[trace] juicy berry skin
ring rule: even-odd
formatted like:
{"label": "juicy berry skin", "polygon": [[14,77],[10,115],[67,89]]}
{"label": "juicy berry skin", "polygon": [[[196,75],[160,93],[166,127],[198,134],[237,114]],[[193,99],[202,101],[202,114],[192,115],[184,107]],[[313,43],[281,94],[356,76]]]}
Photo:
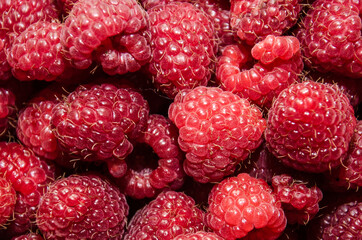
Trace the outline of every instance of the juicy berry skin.
{"label": "juicy berry skin", "polygon": [[216,76],[221,88],[232,92],[240,96],[248,99],[260,107],[269,109],[273,100],[277,97],[280,92],[288,86],[300,80],[298,75],[303,71],[303,62],[300,50],[299,42],[297,38],[290,36],[278,36],[268,35],[265,39],[259,42],[252,47],[251,52],[252,58],[258,61],[251,68],[247,70],[247,62],[250,61],[248,55],[248,49],[237,45],[229,45],[224,48],[221,55],[218,59],[216,69]]}
{"label": "juicy berry skin", "polygon": [[277,195],[282,204],[282,207],[285,213],[289,225],[290,224],[306,224],[318,213],[319,209],[319,203],[323,197],[322,191],[316,186],[311,187],[309,188],[305,182],[293,179],[291,176],[284,174],[280,175],[275,175],[272,179],[273,192]]}
{"label": "juicy berry skin", "polygon": [[120,240],[123,234],[127,219],[129,208],[124,195],[114,186],[104,180],[99,176],[89,174],[87,175],[72,175],[68,177],[57,180],[49,188],[48,192],[43,196],[36,214],[36,221],[39,228],[45,239],[113,239]]}
{"label": "juicy berry skin", "polygon": [[[109,0],[79,0],[74,5],[65,21],[61,34],[61,42],[66,50],[66,55],[71,61],[74,66],[79,69],[85,69],[92,65],[93,60],[99,60],[105,72],[111,71],[112,74],[122,74],[131,71],[139,70],[140,64],[148,60],[150,52],[146,39],[142,36],[142,32],[147,26],[147,16],[145,10],[134,0],[119,0],[115,1]],[[115,66],[119,65],[119,69]]]}
{"label": "juicy berry skin", "polygon": [[353,108],[345,94],[335,85],[318,83],[319,82],[305,81],[301,83],[294,84],[283,90],[276,99],[269,111],[267,127],[265,131],[265,137],[269,150],[286,165],[302,171],[311,172],[323,172],[339,165],[341,161],[347,154],[349,144],[351,140],[356,123],[356,119]]}
{"label": "juicy berry skin", "polygon": [[199,232],[193,233],[191,233],[179,235],[172,240],[223,240],[225,239],[216,234],[212,232],[208,232],[200,231]]}
{"label": "juicy berry skin", "polygon": [[262,135],[266,125],[266,121],[262,118],[262,114],[259,109],[250,105],[248,101],[230,92],[214,87],[205,87],[201,86],[194,89],[181,91],[170,106],[168,113],[169,117],[174,123],[179,130],[179,136],[178,140],[180,148],[186,153],[186,159],[184,162],[184,169],[187,174],[191,176],[197,181],[204,183],[208,182],[219,181],[224,177],[234,172],[237,165],[242,161],[248,157],[250,152],[257,148],[262,143]]}
{"label": "juicy berry skin", "polygon": [[358,78],[362,77],[362,64],[361,60],[362,52],[362,44],[361,33],[362,25],[360,17],[361,4],[360,1],[344,0],[316,0],[308,11],[306,16],[303,20],[297,35],[301,42],[302,52],[306,59],[305,64],[322,72],[337,72],[347,76]]}
{"label": "juicy berry skin", "polygon": [[193,88],[197,86],[205,86],[208,82],[211,76],[211,65],[215,55],[216,47],[213,24],[207,14],[190,3],[184,2],[171,2],[164,5],[158,5],[148,10],[149,18],[149,24],[148,34],[152,53],[152,57],[147,67],[157,89],[158,89],[170,98],[174,98],[180,90]]}
{"label": "juicy berry skin", "polygon": [[16,109],[16,98],[12,91],[8,89],[0,87],[0,137],[1,137],[5,136],[9,128],[11,127],[12,123],[12,118],[15,117]]}
{"label": "juicy berry skin", "polygon": [[[184,173],[182,166],[183,159],[183,155],[178,145],[177,139],[178,137],[178,130],[170,120],[162,115],[154,114],[149,116],[146,128],[138,139],[136,144],[145,144],[151,147],[156,155],[158,155],[157,166],[154,170],[145,163],[140,162],[139,165],[140,170],[131,168],[129,164],[135,165],[137,161],[137,155],[134,160],[127,158],[128,166],[127,172],[124,178],[120,179],[123,191],[126,195],[136,199],[153,198],[161,190],[166,189],[177,190],[183,185]],[[136,152],[133,154],[144,156],[146,162],[154,160],[146,152],[142,153]]]}
{"label": "juicy berry skin", "polygon": [[44,240],[44,238],[40,235],[36,233],[28,233],[30,234],[26,234],[12,238],[11,240]]}
{"label": "juicy berry skin", "polygon": [[234,177],[230,177],[225,179],[218,184],[214,186],[209,195],[209,208],[206,215],[206,220],[209,227],[220,236],[228,240],[243,239],[263,239],[267,240],[276,239],[282,233],[286,226],[287,220],[281,207],[281,203],[273,193],[272,190],[264,180],[254,178],[246,173],[242,173]]}
{"label": "juicy berry skin", "polygon": [[64,72],[66,65],[66,61],[63,57],[62,50],[62,46],[60,42],[60,34],[62,27],[62,23],[54,22],[40,21],[30,25],[14,39],[7,56],[7,60],[12,68],[12,74],[19,80],[25,81],[26,80],[40,80],[51,81]]}
{"label": "juicy berry skin", "polygon": [[13,213],[16,201],[16,193],[11,184],[6,178],[0,177],[0,226],[4,226],[8,220],[9,220]]}
{"label": "juicy berry skin", "polygon": [[65,100],[54,107],[52,113],[51,120],[54,132],[62,151],[66,152],[83,161],[103,161],[107,163],[109,171],[114,177],[122,177],[126,172],[127,167],[124,158],[132,151],[133,147],[130,141],[140,136],[141,131],[145,129],[149,113],[149,107],[147,101],[143,98],[141,94],[131,89],[119,88],[111,84],[90,84],[79,87],[67,96]]}
{"label": "juicy berry skin", "polygon": [[161,193],[152,201],[141,209],[137,211],[129,223],[127,231],[124,237],[124,240],[154,239],[171,240],[178,235],[200,231],[205,229],[204,220],[204,212],[197,208],[193,199],[181,192],[169,191]]}
{"label": "juicy berry skin", "polygon": [[277,36],[281,35],[290,28],[297,22],[301,9],[300,0],[262,0],[264,1],[256,0],[231,0],[230,19],[230,25],[240,39],[244,41],[249,45],[253,45],[264,38],[268,35],[273,35]]}

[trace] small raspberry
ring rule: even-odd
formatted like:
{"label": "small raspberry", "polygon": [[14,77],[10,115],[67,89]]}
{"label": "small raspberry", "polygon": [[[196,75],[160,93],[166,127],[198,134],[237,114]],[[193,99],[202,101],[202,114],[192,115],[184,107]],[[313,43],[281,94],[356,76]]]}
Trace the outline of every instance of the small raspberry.
{"label": "small raspberry", "polygon": [[59,239],[59,237],[66,239],[121,239],[126,224],[129,207],[124,196],[117,188],[98,176],[89,174],[90,175],[72,175],[68,177],[57,180],[50,186],[48,192],[43,196],[36,214],[36,222],[41,232],[46,239]]}
{"label": "small raspberry", "polygon": [[204,212],[197,208],[193,199],[181,192],[169,191],[161,193],[152,201],[141,209],[137,211],[129,223],[127,231],[124,237],[124,240],[155,239],[170,240],[179,235],[187,233],[197,232],[205,229],[204,220]]}
{"label": "small raspberry", "polygon": [[184,2],[171,2],[163,5],[158,5],[148,10],[150,26],[148,30],[149,40],[151,45],[152,57],[147,67],[148,70],[153,79],[155,86],[170,98],[174,98],[180,90],[193,88],[201,85],[206,86],[211,76],[212,63],[216,52],[216,43],[214,33],[214,27],[210,19],[207,14],[190,3]]}
{"label": "small raspberry", "polygon": [[272,178],[272,184],[274,192],[282,203],[282,207],[285,213],[289,225],[290,224],[306,224],[318,213],[319,209],[319,203],[323,197],[322,191],[316,186],[310,187],[307,186],[307,183],[294,179],[291,176],[284,174],[280,175],[277,175]]}
{"label": "small raspberry", "polygon": [[146,39],[142,35],[147,26],[147,16],[145,10],[134,0],[79,0],[74,5],[65,21],[61,34],[61,41],[66,51],[66,55],[71,61],[76,68],[85,69],[92,65],[93,60],[99,60],[105,71],[114,74],[121,74],[140,69],[141,65],[146,63],[151,54]]}
{"label": "small raspberry", "polygon": [[255,45],[251,50],[251,54],[254,59],[258,61],[251,69],[244,69],[245,65],[248,60],[248,56],[247,49],[234,45],[229,45],[225,47],[217,62],[216,75],[218,81],[223,89],[234,92],[240,96],[248,99],[259,106],[269,109],[272,102],[282,90],[299,80],[299,75],[303,69],[303,63],[298,39],[291,36],[278,36],[268,35],[265,39]]}
{"label": "small raspberry", "polygon": [[13,124],[15,124],[15,115],[17,111],[15,99],[15,96],[11,90],[4,88],[0,87],[0,137],[4,137]]}
{"label": "small raspberry", "polygon": [[259,109],[250,105],[248,100],[241,98],[235,94],[215,87],[205,87],[201,86],[191,90],[184,90],[179,93],[169,108],[169,117],[175,124],[179,131],[179,143],[180,147],[186,154],[186,159],[184,162],[184,168],[185,172],[196,180],[203,183],[217,181],[228,175],[232,174],[238,164],[249,156],[250,152],[257,148],[262,142],[262,135],[266,125],[266,121],[262,118],[262,114]]}
{"label": "small raspberry", "polygon": [[103,161],[107,163],[110,173],[115,177],[122,177],[126,172],[127,167],[124,159],[133,149],[131,141],[140,136],[141,131],[145,129],[149,113],[148,103],[144,99],[141,94],[131,89],[119,88],[111,84],[90,84],[79,87],[53,108],[51,119],[54,132],[62,151],[68,153],[85,161]]}
{"label": "small raspberry", "polygon": [[19,139],[23,144],[31,149],[36,154],[47,159],[53,160],[59,156],[60,152],[58,145],[57,140],[52,130],[51,121],[52,111],[56,104],[56,101],[41,101],[38,103],[33,103],[32,105],[25,108],[20,111],[17,123],[17,127],[16,131]]}
{"label": "small raspberry", "polygon": [[297,22],[301,8],[300,0],[277,0],[279,1],[271,0],[231,0],[230,19],[230,25],[240,39],[244,41],[249,45],[253,45],[264,38],[268,35],[281,35],[294,25]]}
{"label": "small raspberry", "polygon": [[2,177],[0,177],[0,227],[4,226],[11,217],[13,213],[16,201],[16,193],[11,184],[8,180]]}
{"label": "small raspberry", "polygon": [[309,81],[305,81],[290,86],[282,91],[273,103],[268,114],[268,123],[265,133],[265,137],[269,150],[286,165],[302,171],[311,172],[323,172],[339,165],[341,160],[347,155],[348,147],[351,140],[356,123],[356,118],[354,115],[354,111],[347,97],[337,86],[329,84],[325,84]]}
{"label": "small raspberry", "polygon": [[216,234],[212,232],[198,231],[200,232],[192,233],[191,233],[179,235],[176,237],[171,240],[223,240],[225,239]]}
{"label": "small raspberry", "polygon": [[[166,189],[177,190],[183,185],[184,175],[183,169],[182,167],[183,155],[177,143],[178,134],[178,130],[170,120],[162,115],[153,114],[148,118],[147,127],[142,133],[141,137],[138,139],[132,154],[129,155],[126,159],[128,169],[126,175],[118,181],[126,195],[136,199],[151,198],[158,194],[160,190]],[[147,148],[142,147],[143,144],[148,145],[157,156],[158,160],[153,159]],[[149,165],[154,165],[157,160],[157,165],[154,169]],[[137,149],[137,143],[141,146]]]}
{"label": "small raspberry", "polygon": [[264,180],[254,178],[246,173],[242,173],[234,177],[230,177],[215,185],[211,191],[209,197],[209,208],[206,215],[207,225],[216,233],[226,239],[234,240],[239,238],[246,239],[259,239],[268,240],[277,239],[286,227],[287,221],[283,211],[281,207],[281,203],[273,193],[272,190]]}
{"label": "small raspberry", "polygon": [[361,33],[362,25],[360,17],[361,7],[360,1],[346,0],[317,0],[311,6],[302,22],[299,30],[297,36],[301,43],[302,48],[302,52],[306,59],[305,64],[319,71],[328,72],[337,72],[343,75],[358,78],[362,77],[362,42]]}
{"label": "small raspberry", "polygon": [[26,234],[12,238],[11,240],[44,240],[44,238],[40,235],[36,233],[28,233],[30,234]]}

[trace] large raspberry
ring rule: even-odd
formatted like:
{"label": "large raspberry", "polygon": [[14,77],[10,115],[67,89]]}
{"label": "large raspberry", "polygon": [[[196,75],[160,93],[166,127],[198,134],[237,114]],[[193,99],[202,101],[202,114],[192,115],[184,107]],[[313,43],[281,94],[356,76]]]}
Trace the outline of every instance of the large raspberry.
{"label": "large raspberry", "polygon": [[16,201],[16,193],[11,184],[8,180],[2,177],[0,177],[0,226],[4,226],[8,220],[9,220],[13,213]]}
{"label": "large raspberry", "polygon": [[248,53],[246,48],[241,48],[236,45],[229,45],[225,47],[217,62],[216,75],[217,79],[223,89],[234,92],[240,96],[248,99],[261,107],[270,108],[272,101],[277,97],[280,92],[291,84],[297,82],[303,69],[303,62],[300,50],[299,42],[297,38],[290,36],[280,36],[276,37],[272,35],[268,35],[265,39],[255,45],[251,50],[252,57],[258,61],[252,68],[247,69]]}
{"label": "large raspberry", "polygon": [[39,21],[31,25],[27,28],[14,39],[7,56],[7,60],[12,68],[12,73],[18,80],[42,80],[51,81],[64,72],[66,67],[66,61],[63,57],[62,48],[59,37],[63,24],[56,22]]}
{"label": "large raspberry", "polygon": [[282,203],[282,207],[284,211],[287,218],[288,224],[306,224],[318,213],[319,209],[319,203],[323,197],[322,191],[316,186],[308,187],[306,183],[285,174],[280,175],[275,175],[272,179],[272,184],[274,192]]}
{"label": "large raspberry", "polygon": [[306,16],[303,20],[297,35],[301,42],[302,52],[306,59],[305,63],[309,66],[323,72],[338,72],[344,75],[358,78],[362,77],[362,39],[361,35],[362,23],[360,17],[362,6],[361,1],[345,0],[316,0],[308,11]]}
{"label": "large raspberry", "polygon": [[242,173],[234,177],[230,177],[215,185],[211,191],[209,197],[209,208],[206,217],[208,226],[215,232],[226,239],[231,240],[240,239],[259,239],[268,240],[277,239],[286,227],[287,220],[281,207],[281,203],[273,193],[272,190],[264,180],[254,178],[246,173]]}
{"label": "large raspberry", "polygon": [[248,44],[253,45],[264,38],[268,35],[281,35],[290,28],[297,22],[301,8],[300,0],[277,0],[279,1],[271,0],[231,0],[230,19],[230,24],[233,30],[236,31],[237,36]]}
{"label": "large raspberry", "polygon": [[202,85],[206,85],[211,76],[211,65],[215,56],[216,44],[213,25],[207,14],[190,3],[184,2],[171,2],[164,5],[158,5],[148,10],[150,26],[148,32],[153,57],[148,65],[148,70],[152,76],[155,86],[172,99],[182,89],[187,89]]}
{"label": "large raspberry", "polygon": [[266,121],[262,118],[262,114],[259,109],[250,105],[249,101],[230,92],[214,87],[205,87],[201,86],[194,89],[181,91],[170,106],[169,111],[169,117],[179,129],[179,143],[180,147],[186,154],[186,159],[184,163],[184,169],[188,175],[192,176],[196,180],[200,182],[207,182],[218,181],[234,172],[237,165],[242,161],[248,157],[250,152],[257,148],[262,143],[262,135],[266,125]]}
{"label": "large raspberry", "polygon": [[66,239],[120,239],[123,234],[127,219],[129,208],[125,197],[117,188],[106,181],[99,176],[89,174],[87,175],[73,175],[56,181],[50,186],[48,191],[43,197],[40,203],[36,216],[36,221],[39,228],[46,239],[59,239],[59,237]]}
{"label": "large raspberry", "polygon": [[170,240],[179,235],[187,233],[197,232],[205,229],[204,220],[204,212],[199,209],[192,198],[180,192],[171,191],[167,191],[161,193],[152,201],[141,209],[137,211],[129,223],[127,231],[124,237],[124,240],[155,239]]}
{"label": "large raspberry", "polygon": [[147,26],[147,15],[144,9],[134,0],[79,0],[74,5],[64,23],[63,29],[61,33],[61,41],[66,51],[66,56],[70,58],[75,67],[81,69],[86,69],[92,64],[93,60],[98,60],[105,71],[111,74],[123,74],[129,71],[134,71],[139,70],[141,66],[147,62],[150,56],[150,50],[145,37],[143,37],[143,31]]}
{"label": "large raspberry", "polygon": [[132,144],[129,140],[133,140],[141,135],[141,131],[145,129],[149,113],[148,103],[144,99],[141,94],[132,89],[124,88],[119,88],[111,84],[90,84],[79,87],[67,96],[65,100],[53,108],[51,119],[54,131],[62,150],[84,161],[104,161],[108,164],[109,172],[115,177],[122,177],[126,172],[127,167],[124,159],[132,150]]}
{"label": "large raspberry", "polygon": [[[170,120],[162,115],[153,114],[148,118],[147,127],[142,133],[141,137],[138,138],[133,153],[126,158],[126,160],[128,167],[126,175],[117,181],[122,188],[124,193],[128,196],[138,199],[147,198],[145,197],[151,198],[158,194],[160,190],[168,189],[177,190],[183,185],[184,177],[184,172],[182,167],[183,155],[177,143],[178,134],[178,130]],[[149,146],[157,156],[156,160],[152,158],[152,154],[148,151],[146,147],[142,148],[143,144]],[[141,149],[137,148],[137,145],[141,145]],[[158,165],[153,169],[152,165]]]}
{"label": "large raspberry", "polygon": [[335,85],[321,83],[309,81],[305,81],[301,83],[294,84],[283,90],[275,100],[268,114],[268,124],[265,133],[265,138],[270,151],[285,164],[298,170],[310,172],[323,172],[339,165],[342,159],[346,156],[356,123],[356,118],[354,115],[354,111],[346,95]]}

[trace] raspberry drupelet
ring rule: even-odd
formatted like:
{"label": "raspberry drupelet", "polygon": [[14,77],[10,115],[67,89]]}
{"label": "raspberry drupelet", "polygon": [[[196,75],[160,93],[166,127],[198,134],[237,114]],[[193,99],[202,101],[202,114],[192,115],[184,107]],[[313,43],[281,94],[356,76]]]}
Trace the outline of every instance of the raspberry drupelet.
{"label": "raspberry drupelet", "polygon": [[198,232],[192,233],[190,233],[179,235],[172,240],[223,240],[225,239],[221,237],[215,233],[211,232],[199,231]]}

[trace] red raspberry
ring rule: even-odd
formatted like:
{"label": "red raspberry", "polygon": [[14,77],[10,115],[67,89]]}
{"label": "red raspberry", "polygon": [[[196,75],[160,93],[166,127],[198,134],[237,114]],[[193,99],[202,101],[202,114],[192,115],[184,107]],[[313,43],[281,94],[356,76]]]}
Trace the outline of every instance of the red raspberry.
{"label": "red raspberry", "polygon": [[264,180],[254,178],[246,173],[242,173],[234,177],[230,177],[215,185],[211,191],[209,197],[209,208],[206,217],[208,226],[219,235],[226,239],[234,240],[239,238],[248,239],[261,239],[266,240],[277,239],[286,227],[287,220],[281,207],[281,203],[273,193],[272,190]]}
{"label": "red raspberry", "polygon": [[154,239],[171,240],[175,237],[182,234],[196,232],[203,230],[205,229],[204,220],[204,212],[197,208],[193,199],[181,192],[169,191],[161,193],[152,201],[141,209],[137,211],[129,223],[127,231],[124,237],[124,240]]}
{"label": "red raspberry", "polygon": [[0,177],[0,226],[4,226],[11,217],[13,213],[16,201],[16,193],[11,184],[8,180],[2,177]]}
{"label": "red raspberry", "polygon": [[14,211],[14,219],[7,228],[5,234],[11,236],[23,233],[29,229],[34,221],[34,215],[42,196],[47,189],[49,183],[53,181],[56,176],[55,168],[39,158],[29,149],[17,143],[11,142],[0,142],[0,175],[12,183],[13,188],[17,192],[16,203]]}
{"label": "red raspberry", "polygon": [[236,45],[229,45],[225,47],[217,62],[216,75],[217,79],[220,83],[222,88],[235,93],[242,97],[248,98],[251,101],[261,107],[269,109],[273,100],[285,88],[299,79],[299,75],[303,69],[303,60],[300,52],[299,41],[295,37],[289,36],[282,36],[276,37],[272,35],[268,35],[265,39],[255,45],[251,50],[252,57],[259,61],[250,69],[244,69],[245,65],[248,60],[248,56],[247,49],[241,48]]}
{"label": "red raspberry", "polygon": [[44,240],[42,236],[38,234],[34,233],[28,233],[30,234],[26,234],[12,238],[12,240]]}
{"label": "red raspberry", "polygon": [[158,5],[148,10],[150,26],[148,30],[149,40],[151,44],[152,58],[147,66],[148,70],[152,76],[155,86],[170,98],[174,98],[179,90],[193,88],[200,85],[205,86],[208,82],[211,76],[211,70],[216,48],[216,44],[213,25],[207,14],[190,3],[184,2],[171,2],[164,5]]}
{"label": "red raspberry", "polygon": [[362,25],[360,17],[362,6],[360,1],[346,0],[316,0],[308,11],[306,16],[303,20],[297,35],[301,42],[302,52],[306,59],[305,63],[309,66],[323,72],[337,72],[347,76],[358,78],[362,77],[362,42],[361,33]]}
{"label": "red raspberry", "polygon": [[57,180],[50,186],[48,191],[43,197],[40,203],[36,216],[36,221],[39,228],[45,239],[59,239],[59,237],[66,239],[120,239],[123,234],[127,219],[129,208],[124,195],[114,186],[104,180],[100,176],[90,175],[72,175],[68,177]]}
{"label": "red raspberry", "polygon": [[49,159],[53,160],[59,156],[60,150],[58,146],[57,140],[52,130],[51,121],[52,111],[57,102],[54,101],[41,101],[25,108],[20,111],[17,123],[17,127],[16,131],[19,139],[23,144],[31,149],[39,156]]}
{"label": "red raspberry", "polygon": [[262,114],[259,109],[250,105],[248,101],[230,92],[214,87],[205,87],[201,86],[194,89],[181,91],[170,106],[169,111],[169,117],[175,124],[179,130],[179,143],[180,147],[186,154],[186,159],[184,163],[184,169],[187,174],[191,176],[197,181],[204,183],[208,182],[219,181],[224,177],[233,173],[237,165],[242,161],[248,157],[250,152],[257,148],[262,143],[262,135],[266,125],[266,121],[262,118]]}
{"label": "red raspberry", "polygon": [[61,33],[61,41],[66,51],[66,55],[72,62],[75,67],[81,69],[87,69],[95,59],[100,61],[104,71],[111,74],[121,74],[140,69],[141,65],[146,63],[150,56],[150,50],[146,40],[142,35],[147,25],[147,16],[145,10],[134,0],[79,0],[74,5],[64,23],[63,29]]}
{"label": "red raspberry", "polygon": [[192,233],[191,233],[179,235],[176,237],[172,239],[174,240],[223,240],[225,239],[212,232],[198,231],[200,232]]}
{"label": "red raspberry", "polygon": [[286,165],[302,171],[311,172],[322,172],[337,166],[341,163],[340,162],[347,154],[348,147],[351,140],[356,123],[356,118],[354,115],[354,111],[347,97],[337,86],[329,84],[325,84],[309,81],[305,81],[301,83],[294,84],[283,90],[275,100],[268,114],[268,124],[265,133],[265,137],[269,150]]}
{"label": "red raspberry", "polygon": [[133,149],[131,141],[138,137],[145,128],[149,113],[148,103],[144,99],[141,94],[131,89],[119,88],[111,84],[103,84],[99,85],[91,84],[79,87],[67,96],[65,100],[55,106],[52,112],[51,121],[54,128],[54,132],[63,151],[79,158],[84,161],[104,161],[108,164],[109,172],[115,177],[122,177],[126,172],[127,167],[124,159]]}
{"label": "red raspberry", "polygon": [[12,72],[15,77],[20,80],[42,80],[51,81],[64,72],[66,65],[66,61],[63,57],[62,48],[59,37],[62,28],[62,24],[54,22],[39,21],[31,25],[18,35],[14,40],[7,56],[7,60],[12,68]]}
{"label": "red raspberry", "polygon": [[306,183],[296,179],[293,179],[291,176],[284,174],[280,175],[277,175],[272,178],[272,184],[274,192],[282,203],[282,207],[285,213],[289,225],[290,224],[306,224],[318,213],[319,209],[319,203],[323,197],[322,191],[316,186],[308,187]]}
{"label": "red raspberry", "polygon": [[7,55],[4,51],[8,51],[9,45],[8,41],[9,41],[6,37],[2,36],[1,29],[0,31],[0,80],[6,80],[10,79],[12,75],[11,72],[11,68],[7,60]]}
{"label": "red raspberry", "polygon": [[230,24],[233,30],[236,31],[237,36],[248,44],[253,45],[264,38],[268,35],[281,35],[294,25],[297,22],[301,8],[300,0],[277,0],[279,1],[271,0],[231,0],[230,19]]}
{"label": "red raspberry", "polygon": [[15,117],[16,109],[15,96],[11,90],[4,88],[0,87],[0,137],[1,137],[5,136],[8,132],[9,128],[15,123]]}
{"label": "red raspberry", "polygon": [[[147,128],[142,132],[142,136],[136,140],[140,146],[140,151],[136,145],[133,154],[129,155],[126,159],[128,167],[126,175],[118,181],[126,195],[136,199],[151,198],[158,194],[160,190],[167,189],[177,190],[183,185],[184,175],[183,169],[182,167],[183,155],[177,143],[178,134],[178,130],[170,120],[162,115],[152,114],[149,118],[147,124]],[[150,166],[155,159],[152,159],[152,156],[146,148],[142,148],[142,144],[149,146],[158,157],[157,167],[153,168]],[[142,157],[144,161],[142,162]]]}

